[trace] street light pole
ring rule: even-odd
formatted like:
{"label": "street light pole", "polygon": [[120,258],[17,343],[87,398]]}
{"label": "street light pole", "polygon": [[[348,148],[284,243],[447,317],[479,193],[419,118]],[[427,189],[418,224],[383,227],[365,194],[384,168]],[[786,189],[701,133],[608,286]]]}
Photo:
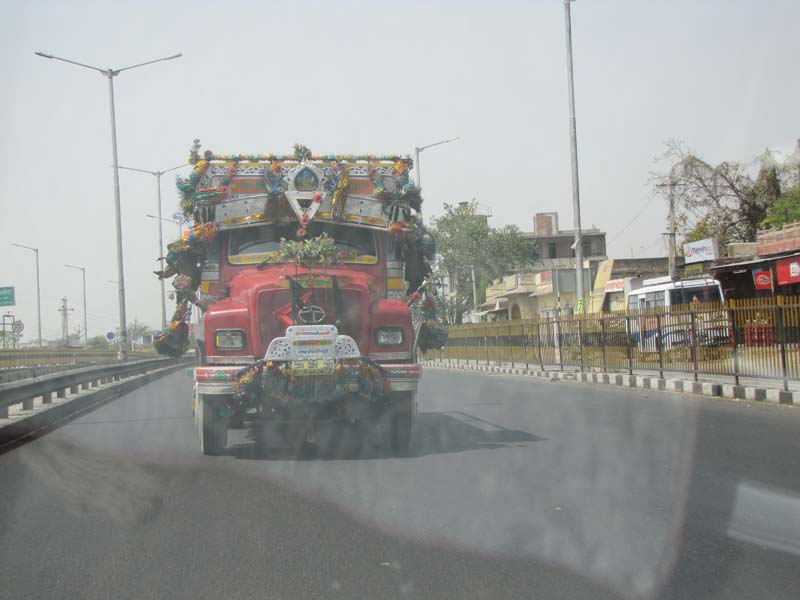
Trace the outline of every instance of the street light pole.
{"label": "street light pole", "polygon": [[88,336],[87,313],[86,292],[85,267],[64,264],[65,267],[81,270],[82,274],[83,300],[84,331],[84,347],[87,348],[88,346]]}
{"label": "street light pole", "polygon": [[13,246],[19,247],[33,251],[35,255],[36,292],[37,300],[37,316],[38,342],[40,348],[42,348],[41,323],[41,313],[40,290],[39,261],[39,249],[19,244],[12,243]]}
{"label": "street light pole", "polygon": [[461,136],[456,136],[456,137],[440,141],[435,143],[420,147],[415,147],[415,159],[416,177],[417,187],[421,189],[420,161],[420,153],[426,149],[429,148],[440,145],[458,140]]}
{"label": "street light pole", "polygon": [[112,155],[113,159],[114,175],[115,216],[117,257],[119,309],[120,335],[119,359],[123,361],[127,359],[127,336],[123,260],[122,232],[121,227],[121,210],[116,129],[113,78],[123,71],[128,70],[163,61],[170,60],[181,57],[181,53],[118,69],[104,69],[40,52],[34,52],[40,57],[58,60],[97,71],[108,79],[109,100],[111,127]]}
{"label": "street light pole", "polygon": [[571,158],[572,184],[573,194],[574,238],[576,281],[576,312],[581,315],[584,311],[583,249],[582,242],[578,166],[574,89],[570,2],[575,0],[564,0],[566,36],[568,87]]}
{"label": "street light pole", "polygon": [[[183,164],[163,171],[151,171],[118,165],[118,168],[133,171],[149,174],[155,176],[157,189],[157,214],[161,215],[162,211],[161,184],[160,186],[161,176],[166,173],[188,165]],[[163,237],[162,218],[158,218],[158,255],[162,271],[165,267],[164,262]],[[161,301],[162,325],[162,329],[166,329],[166,312],[165,289],[164,279],[160,279]]]}

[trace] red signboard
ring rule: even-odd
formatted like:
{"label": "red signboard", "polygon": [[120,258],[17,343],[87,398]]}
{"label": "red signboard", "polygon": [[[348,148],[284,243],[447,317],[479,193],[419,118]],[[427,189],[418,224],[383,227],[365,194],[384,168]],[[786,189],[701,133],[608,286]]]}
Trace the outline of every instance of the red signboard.
{"label": "red signboard", "polygon": [[776,261],[777,273],[777,284],[782,285],[800,283],[800,256],[781,259]]}
{"label": "red signboard", "polygon": [[770,271],[754,270],[753,273],[753,277],[755,288],[759,290],[772,290],[772,276]]}

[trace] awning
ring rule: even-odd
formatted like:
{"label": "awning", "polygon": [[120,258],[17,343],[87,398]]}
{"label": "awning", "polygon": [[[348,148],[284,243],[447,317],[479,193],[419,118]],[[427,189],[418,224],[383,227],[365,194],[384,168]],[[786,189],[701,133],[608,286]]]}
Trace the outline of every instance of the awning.
{"label": "awning", "polygon": [[757,264],[773,261],[783,258],[788,258],[796,256],[800,256],[800,251],[782,256],[761,257],[747,261],[745,261],[720,265],[713,265],[709,268],[712,270],[725,270],[723,269],[742,267]]}
{"label": "awning", "polygon": [[505,298],[497,298],[497,299],[490,301],[485,302],[478,307],[483,309],[487,312],[494,312],[503,311],[507,310],[507,306],[508,300]]}

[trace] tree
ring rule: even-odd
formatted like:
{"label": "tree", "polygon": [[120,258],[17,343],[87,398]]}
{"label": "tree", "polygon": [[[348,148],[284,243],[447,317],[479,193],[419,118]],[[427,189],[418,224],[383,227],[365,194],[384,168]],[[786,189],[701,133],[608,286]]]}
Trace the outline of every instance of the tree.
{"label": "tree", "polygon": [[498,229],[489,226],[487,217],[478,213],[478,204],[474,201],[457,205],[444,204],[445,214],[434,220],[430,232],[437,241],[438,259],[438,273],[448,275],[456,292],[455,305],[450,308],[456,321],[464,311],[475,308],[472,293],[472,271],[474,267],[479,304],[485,297],[485,290],[491,280],[516,271],[534,262],[537,258],[535,243],[523,237],[517,226],[509,225]]}
{"label": "tree", "polygon": [[130,341],[135,341],[140,337],[150,332],[151,328],[138,321],[138,319],[133,319],[135,320],[127,325],[127,334]]}
{"label": "tree", "polygon": [[687,242],[715,236],[723,245],[732,242],[753,242],[770,208],[777,200],[781,193],[781,173],[769,150],[759,157],[760,168],[755,181],[748,175],[746,165],[736,162],[723,162],[716,166],[711,165],[694,154],[683,142],[671,140],[666,143],[666,150],[660,159],[672,164],[668,172],[655,174],[652,179],[658,193],[663,196],[673,192],[676,205],[676,223],[679,232]]}
{"label": "tree", "polygon": [[781,195],[769,209],[765,218],[761,225],[766,228],[781,228],[786,224],[800,222],[800,187],[795,187],[789,189]]}
{"label": "tree", "polygon": [[105,336],[95,336],[87,340],[87,348],[94,350],[109,350],[110,348],[108,341]]}

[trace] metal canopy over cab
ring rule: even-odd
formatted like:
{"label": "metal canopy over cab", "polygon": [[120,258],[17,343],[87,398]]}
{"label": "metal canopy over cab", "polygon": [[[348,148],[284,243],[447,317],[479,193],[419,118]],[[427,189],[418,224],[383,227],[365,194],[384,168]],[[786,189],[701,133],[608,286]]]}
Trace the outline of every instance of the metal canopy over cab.
{"label": "metal canopy over cab", "polygon": [[178,184],[184,195],[184,211],[190,205],[196,218],[203,222],[213,222],[221,230],[257,224],[269,224],[281,219],[310,219],[343,223],[376,229],[386,229],[393,222],[410,221],[412,211],[419,212],[421,201],[418,188],[408,179],[414,162],[409,157],[390,155],[313,155],[305,147],[297,146],[293,155],[216,155],[207,150],[201,157],[196,143],[190,159],[195,166],[192,177]]}

